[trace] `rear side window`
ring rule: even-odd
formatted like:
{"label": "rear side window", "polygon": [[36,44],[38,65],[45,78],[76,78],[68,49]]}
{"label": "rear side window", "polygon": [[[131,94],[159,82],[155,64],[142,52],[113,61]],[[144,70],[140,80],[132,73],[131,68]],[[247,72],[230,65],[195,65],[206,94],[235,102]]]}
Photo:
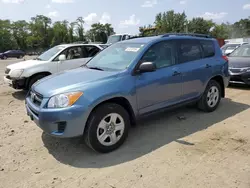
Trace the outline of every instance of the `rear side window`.
{"label": "rear side window", "polygon": [[201,47],[198,41],[194,40],[180,40],[179,45],[180,63],[184,63],[197,60],[202,59],[202,52]]}
{"label": "rear side window", "polygon": [[204,58],[213,57],[215,54],[215,50],[213,41],[204,40],[200,41],[200,42],[203,49]]}

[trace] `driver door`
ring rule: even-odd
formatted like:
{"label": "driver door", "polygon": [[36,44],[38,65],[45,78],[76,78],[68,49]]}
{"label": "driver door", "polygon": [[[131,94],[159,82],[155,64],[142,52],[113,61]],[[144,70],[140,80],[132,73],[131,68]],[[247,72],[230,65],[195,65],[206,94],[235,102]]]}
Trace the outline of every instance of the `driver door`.
{"label": "driver door", "polygon": [[[60,54],[58,56],[56,59],[57,62],[58,60],[58,71],[61,71],[73,69],[77,68],[85,64],[85,61],[88,61],[85,58],[89,55],[84,53],[82,50],[81,46],[76,46],[74,47],[70,47],[65,50]],[[59,61],[59,56],[61,55],[64,54],[66,58],[67,59],[63,61]]]}
{"label": "driver door", "polygon": [[182,77],[179,71],[176,47],[176,43],[168,40],[153,45],[149,49],[144,55],[139,63],[146,62],[155,62],[157,69],[153,72],[148,72],[137,75],[136,82],[137,103],[140,115],[146,113],[171,105],[178,103],[181,99],[182,93]]}

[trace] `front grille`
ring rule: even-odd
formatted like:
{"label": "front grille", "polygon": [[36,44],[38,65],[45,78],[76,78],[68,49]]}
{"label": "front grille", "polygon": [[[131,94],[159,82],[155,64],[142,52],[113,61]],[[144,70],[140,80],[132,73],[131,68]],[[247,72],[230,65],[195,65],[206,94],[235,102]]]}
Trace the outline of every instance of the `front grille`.
{"label": "front grille", "polygon": [[42,102],[43,98],[44,97],[40,94],[36,92],[32,91],[30,91],[29,95],[31,99],[31,100],[35,105],[40,106]]}
{"label": "front grille", "polygon": [[233,73],[238,73],[242,72],[242,69],[240,68],[235,68],[233,69],[228,69]]}
{"label": "front grille", "polygon": [[9,74],[10,70],[11,69],[7,68],[6,67],[5,74]]}

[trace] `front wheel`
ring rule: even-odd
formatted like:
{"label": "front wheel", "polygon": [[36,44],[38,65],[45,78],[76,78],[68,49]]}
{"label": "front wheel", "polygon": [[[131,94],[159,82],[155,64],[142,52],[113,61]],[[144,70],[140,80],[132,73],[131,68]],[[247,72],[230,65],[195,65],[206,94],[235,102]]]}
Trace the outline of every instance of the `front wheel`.
{"label": "front wheel", "polygon": [[126,139],[128,135],[128,130],[130,126],[130,121],[129,116],[126,110],[121,106],[117,104],[113,103],[107,103],[98,107],[92,112],[88,121],[86,125],[86,129],[84,133],[85,142],[90,148],[98,152],[105,153],[111,152],[119,147],[123,144]]}
{"label": "front wheel", "polygon": [[29,81],[27,85],[27,86],[28,91],[32,86],[34,83],[43,78],[47,76],[43,74],[39,74],[34,76],[29,80]]}
{"label": "front wheel", "polygon": [[220,84],[216,81],[214,80],[210,80],[208,84],[205,90],[205,91],[202,96],[198,103],[198,108],[206,112],[212,112],[217,109],[218,106],[220,102],[221,98],[221,88]]}

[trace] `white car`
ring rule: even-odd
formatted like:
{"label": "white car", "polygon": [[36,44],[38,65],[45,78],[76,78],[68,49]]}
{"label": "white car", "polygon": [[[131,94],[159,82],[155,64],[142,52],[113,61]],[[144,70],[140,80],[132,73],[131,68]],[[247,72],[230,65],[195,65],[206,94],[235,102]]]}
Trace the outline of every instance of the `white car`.
{"label": "white car", "polygon": [[23,61],[18,63],[12,64],[6,67],[4,79],[4,82],[15,89],[29,89],[36,81],[54,73],[60,72],[66,70],[77,68],[87,63],[88,59],[89,60],[100,51],[108,46],[105,44],[66,44],[64,45],[59,45],[52,48],[42,54],[36,58],[32,60]]}
{"label": "white car", "polygon": [[247,42],[232,42],[232,43],[230,42],[228,43],[227,43],[221,47],[222,53],[225,55],[227,55],[231,53],[237,48],[241,46],[241,45],[248,44]]}
{"label": "white car", "polygon": [[109,36],[106,44],[110,45],[115,43],[118,42],[129,39],[133,36],[129,34],[115,34],[110,36]]}

